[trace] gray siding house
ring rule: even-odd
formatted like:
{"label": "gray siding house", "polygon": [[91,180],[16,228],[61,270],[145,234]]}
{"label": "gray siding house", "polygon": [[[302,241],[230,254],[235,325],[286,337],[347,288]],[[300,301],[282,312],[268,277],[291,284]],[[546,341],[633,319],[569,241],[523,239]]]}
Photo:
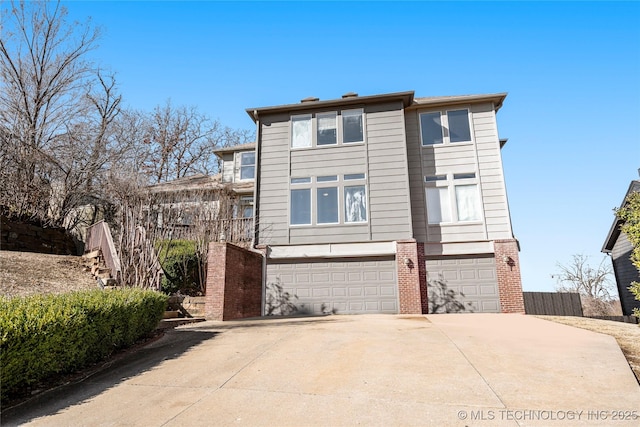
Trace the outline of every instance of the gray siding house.
{"label": "gray siding house", "polygon": [[[633,247],[625,234],[620,231],[621,221],[616,218],[613,223],[608,234],[602,249],[603,252],[611,256],[616,282],[623,313],[625,315],[633,315],[633,309],[636,308],[640,309],[640,301],[636,300],[634,295],[630,292],[628,288],[632,282],[640,282],[640,273],[630,260]],[[623,206],[628,195],[634,192],[640,192],[640,180],[633,180],[630,185],[621,205]]]}
{"label": "gray siding house", "polygon": [[266,255],[265,301],[272,301],[275,293],[288,295],[299,311],[314,313],[426,313],[436,308],[447,311],[454,301],[467,312],[524,312],[518,257],[518,242],[513,236],[500,152],[506,141],[499,138],[495,117],[507,94],[415,98],[412,91],[368,96],[349,93],[331,101],[308,98],[296,104],[246,109],[257,126],[255,174],[255,247]]}

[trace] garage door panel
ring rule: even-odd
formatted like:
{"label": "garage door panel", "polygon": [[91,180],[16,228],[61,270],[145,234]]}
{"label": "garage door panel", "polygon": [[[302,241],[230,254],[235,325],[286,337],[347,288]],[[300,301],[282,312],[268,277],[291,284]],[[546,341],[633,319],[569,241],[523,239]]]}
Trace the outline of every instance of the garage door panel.
{"label": "garage door panel", "polygon": [[[452,256],[426,260],[427,276],[429,283],[429,296],[437,305],[441,305],[449,298],[445,292],[453,290],[454,301],[463,305],[465,309],[459,311],[474,312],[500,312],[498,290],[495,269],[495,258],[491,256],[474,256],[468,257]],[[444,282],[446,289],[443,294],[438,286],[432,284],[434,280]],[[430,310],[434,307],[430,305]],[[455,307],[452,303],[450,307]]]}
{"label": "garage door panel", "polygon": [[[296,260],[275,262],[271,261],[267,267],[267,284],[279,281],[284,291],[291,296],[290,301],[302,312],[322,313],[331,311],[345,314],[368,313],[398,313],[398,308],[395,259],[390,258],[369,258],[362,260],[342,259],[334,261],[309,262],[308,260]],[[273,288],[268,287],[269,296],[275,296]],[[268,302],[274,300],[267,297]],[[301,265],[307,266],[301,269]]]}

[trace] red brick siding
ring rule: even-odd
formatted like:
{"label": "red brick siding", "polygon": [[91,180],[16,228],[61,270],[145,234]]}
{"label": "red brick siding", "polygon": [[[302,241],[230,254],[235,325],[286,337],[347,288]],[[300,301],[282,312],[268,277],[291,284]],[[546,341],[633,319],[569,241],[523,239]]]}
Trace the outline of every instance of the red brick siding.
{"label": "red brick siding", "polygon": [[262,255],[229,243],[221,243],[215,242],[210,244],[209,248],[207,272],[207,282],[205,298],[205,318],[213,320],[229,320],[261,316],[262,294]]}
{"label": "red brick siding", "polygon": [[[424,276],[425,288],[426,286],[426,276],[424,260],[424,254],[421,261],[419,256],[418,245],[415,240],[396,241],[396,251],[397,277],[400,312],[402,314],[422,314],[423,300],[421,290],[421,280]],[[404,261],[408,259],[408,264]]]}
{"label": "red brick siding", "polygon": [[512,238],[507,240],[498,240],[494,241],[497,280],[499,293],[500,305],[502,313],[525,313],[520,270],[517,241]]}

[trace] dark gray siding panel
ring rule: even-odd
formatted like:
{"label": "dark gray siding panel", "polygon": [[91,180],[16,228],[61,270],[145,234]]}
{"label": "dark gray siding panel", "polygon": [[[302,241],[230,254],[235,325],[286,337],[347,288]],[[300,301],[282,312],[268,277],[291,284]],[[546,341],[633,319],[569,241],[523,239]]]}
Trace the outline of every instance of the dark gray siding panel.
{"label": "dark gray siding panel", "polygon": [[633,308],[640,308],[640,301],[636,300],[634,295],[627,289],[632,282],[636,281],[640,282],[640,274],[636,268],[631,262],[630,258],[633,247],[624,233],[620,233],[611,253],[617,285],[623,312],[624,315],[633,315]]}

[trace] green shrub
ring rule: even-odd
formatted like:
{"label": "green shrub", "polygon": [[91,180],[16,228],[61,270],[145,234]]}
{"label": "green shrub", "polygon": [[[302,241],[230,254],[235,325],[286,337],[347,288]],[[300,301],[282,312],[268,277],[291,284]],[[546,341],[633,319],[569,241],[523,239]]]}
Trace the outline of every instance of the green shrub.
{"label": "green shrub", "polygon": [[52,375],[72,372],[105,358],[115,350],[129,346],[153,331],[162,317],[167,303],[167,296],[154,291],[131,288],[120,290],[107,291],[95,290],[56,295],[42,295],[12,298],[0,297],[0,362],[1,401],[5,400]]}
{"label": "green shrub", "polygon": [[162,280],[162,291],[168,294],[173,294],[179,291],[186,294],[194,294],[200,289],[199,278],[200,261],[197,252],[196,242],[189,240],[166,240],[158,242],[156,246],[159,251],[159,257],[164,273]]}

